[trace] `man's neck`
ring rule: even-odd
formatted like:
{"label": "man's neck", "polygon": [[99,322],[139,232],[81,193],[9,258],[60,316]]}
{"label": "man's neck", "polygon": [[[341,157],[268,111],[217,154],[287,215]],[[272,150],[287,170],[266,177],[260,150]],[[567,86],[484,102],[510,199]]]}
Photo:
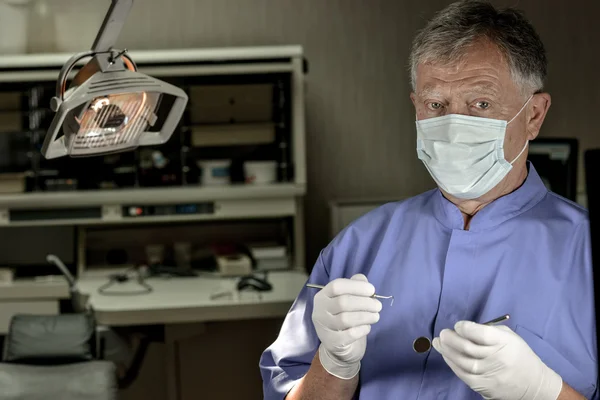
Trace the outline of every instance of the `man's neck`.
{"label": "man's neck", "polygon": [[528,172],[526,163],[522,163],[518,165],[515,165],[506,177],[488,193],[478,199],[468,200],[457,199],[444,193],[445,197],[459,208],[463,216],[464,222],[464,229],[469,230],[470,223],[475,214],[487,205],[499,198],[509,194],[518,189],[523,184],[527,177]]}

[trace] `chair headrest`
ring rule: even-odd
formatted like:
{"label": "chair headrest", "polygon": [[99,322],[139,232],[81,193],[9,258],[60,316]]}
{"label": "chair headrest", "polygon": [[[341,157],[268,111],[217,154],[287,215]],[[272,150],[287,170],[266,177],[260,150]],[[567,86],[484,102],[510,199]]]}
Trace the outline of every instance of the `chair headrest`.
{"label": "chair headrest", "polygon": [[38,365],[54,365],[93,360],[95,356],[95,324],[92,316],[85,314],[64,314],[51,316],[31,315],[16,315],[12,318],[5,344],[3,358],[5,362]]}

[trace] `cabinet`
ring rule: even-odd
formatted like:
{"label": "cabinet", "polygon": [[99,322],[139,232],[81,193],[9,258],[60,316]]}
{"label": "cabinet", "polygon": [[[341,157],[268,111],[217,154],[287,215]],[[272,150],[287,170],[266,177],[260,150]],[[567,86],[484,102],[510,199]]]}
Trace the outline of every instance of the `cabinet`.
{"label": "cabinet", "polygon": [[[165,227],[181,231],[178,227],[196,223],[202,232],[230,228],[236,231],[240,224],[262,226],[263,222],[276,226],[274,238],[286,244],[292,257],[291,268],[304,268],[303,200],[306,189],[306,171],[304,101],[304,78],[307,66],[301,46],[276,46],[270,47],[142,51],[130,53],[140,71],[184,88],[190,98],[184,117],[169,142],[158,147],[141,147],[132,152],[85,158],[44,159],[39,151],[52,117],[49,102],[55,91],[56,77],[69,54],[14,55],[0,57],[0,227],[77,226],[78,272],[85,272],[88,267],[87,238],[124,229],[159,230]],[[275,161],[275,180],[262,184],[246,184],[244,164],[250,161]],[[206,161],[228,160],[228,183],[210,186],[205,173]]]}

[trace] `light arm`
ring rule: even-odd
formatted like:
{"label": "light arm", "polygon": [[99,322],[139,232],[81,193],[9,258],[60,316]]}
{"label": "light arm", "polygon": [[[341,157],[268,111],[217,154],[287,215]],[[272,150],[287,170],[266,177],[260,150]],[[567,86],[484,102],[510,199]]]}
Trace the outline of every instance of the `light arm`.
{"label": "light arm", "polygon": [[133,0],[112,0],[111,4],[96,38],[92,47],[92,52],[106,52],[111,50],[115,44],[118,38],[133,4]]}

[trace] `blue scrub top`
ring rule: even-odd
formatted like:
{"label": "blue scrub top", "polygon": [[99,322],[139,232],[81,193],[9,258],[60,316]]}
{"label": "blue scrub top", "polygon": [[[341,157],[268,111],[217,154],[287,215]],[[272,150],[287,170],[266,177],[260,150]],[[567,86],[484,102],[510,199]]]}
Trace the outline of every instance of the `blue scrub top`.
{"label": "blue scrub top", "polygon": [[[362,361],[357,399],[481,399],[454,374],[435,349],[419,355],[412,348],[413,340],[422,336],[432,338],[461,320],[483,322],[508,313],[512,318],[505,323],[522,337],[539,357],[572,387],[588,398],[596,398],[597,356],[593,284],[588,217],[585,209],[547,190],[533,166],[529,164],[528,178],[520,188],[486,206],[473,217],[468,231],[464,230],[462,213],[436,189],[407,200],[385,205],[356,220],[338,235],[321,253],[309,278],[309,282],[324,285],[334,279],[363,272],[381,295],[394,295],[393,307],[384,299],[379,322],[373,326],[368,336],[366,353]],[[306,374],[320,343],[313,326],[311,318],[315,289],[304,288],[289,311],[278,338],[262,355],[260,363],[265,399],[283,399],[295,382]]]}

